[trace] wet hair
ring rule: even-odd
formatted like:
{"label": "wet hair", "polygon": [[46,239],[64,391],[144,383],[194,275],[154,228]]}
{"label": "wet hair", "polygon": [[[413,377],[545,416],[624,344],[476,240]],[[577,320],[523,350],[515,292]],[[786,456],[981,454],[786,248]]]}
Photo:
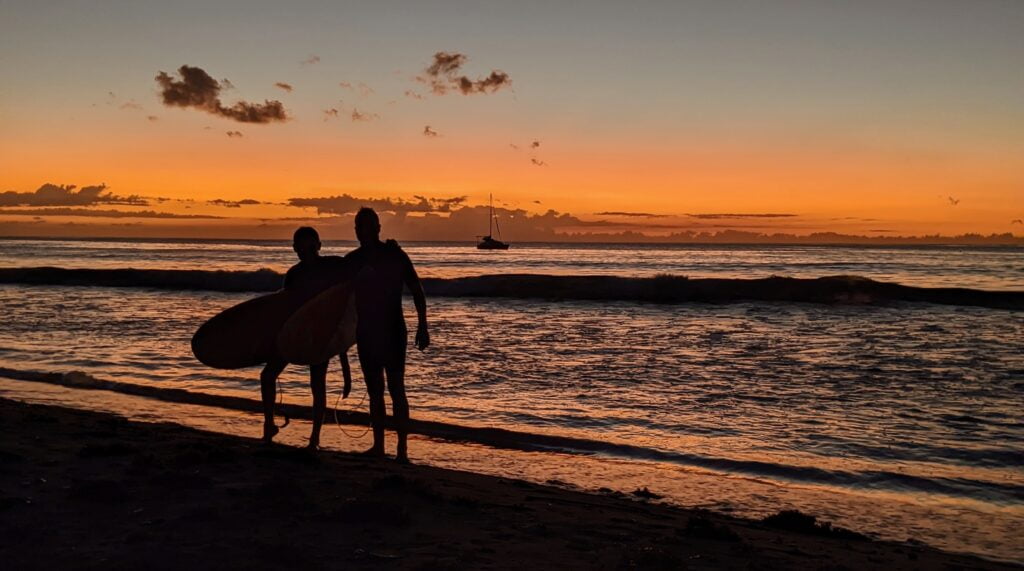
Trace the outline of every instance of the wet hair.
{"label": "wet hair", "polygon": [[299,242],[300,240],[307,239],[318,241],[320,240],[317,230],[309,226],[302,226],[295,231],[293,237],[293,242]]}
{"label": "wet hair", "polygon": [[380,222],[378,214],[370,207],[361,207],[355,216],[355,222],[356,226],[361,226],[365,224],[371,224],[379,226]]}

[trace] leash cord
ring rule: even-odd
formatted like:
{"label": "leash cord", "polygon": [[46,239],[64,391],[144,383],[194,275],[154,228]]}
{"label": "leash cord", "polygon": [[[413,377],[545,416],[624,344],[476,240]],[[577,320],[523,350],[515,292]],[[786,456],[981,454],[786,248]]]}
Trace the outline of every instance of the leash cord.
{"label": "leash cord", "polygon": [[[279,376],[276,380],[278,397],[278,408],[279,412],[282,408],[284,403],[284,397],[283,390],[281,387],[281,382]],[[285,420],[283,424],[277,427],[278,429],[282,429],[288,426],[290,422],[290,418],[287,413],[282,411],[281,414]]]}
{"label": "leash cord", "polygon": [[[338,417],[338,406],[342,398],[344,389],[342,388],[338,393],[335,404],[333,408],[334,419],[337,427],[346,437],[354,439],[362,439],[372,428],[372,420],[363,432],[357,435],[353,435],[343,428]],[[353,408],[357,409],[361,408],[366,397],[366,393],[364,392],[358,404]]]}

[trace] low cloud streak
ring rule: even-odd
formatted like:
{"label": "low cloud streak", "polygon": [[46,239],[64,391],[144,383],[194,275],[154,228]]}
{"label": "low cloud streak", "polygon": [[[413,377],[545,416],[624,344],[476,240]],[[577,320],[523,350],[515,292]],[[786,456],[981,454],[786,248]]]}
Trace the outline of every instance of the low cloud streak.
{"label": "low cloud streak", "polygon": [[148,200],[138,195],[122,196],[108,192],[105,184],[86,186],[76,191],[76,185],[58,185],[47,183],[32,192],[7,191],[0,194],[0,206],[87,206],[103,204],[116,204],[141,206],[150,204]]}

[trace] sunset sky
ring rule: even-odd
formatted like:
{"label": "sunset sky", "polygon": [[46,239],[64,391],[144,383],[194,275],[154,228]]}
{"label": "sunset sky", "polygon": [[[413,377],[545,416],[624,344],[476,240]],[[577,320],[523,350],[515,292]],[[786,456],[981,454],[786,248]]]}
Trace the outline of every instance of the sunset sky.
{"label": "sunset sky", "polygon": [[[385,233],[410,239],[468,239],[486,230],[487,195],[493,192],[511,240],[553,239],[566,232],[666,236],[681,232],[734,230],[801,234],[828,231],[869,236],[1024,232],[1024,2],[1005,0],[550,2],[50,2],[2,0],[0,9],[0,235],[185,236],[282,237],[308,218],[333,237],[349,237],[351,210],[364,202],[386,212]],[[201,89],[178,74],[183,65],[200,69],[212,82]],[[43,185],[77,185],[70,192]]]}

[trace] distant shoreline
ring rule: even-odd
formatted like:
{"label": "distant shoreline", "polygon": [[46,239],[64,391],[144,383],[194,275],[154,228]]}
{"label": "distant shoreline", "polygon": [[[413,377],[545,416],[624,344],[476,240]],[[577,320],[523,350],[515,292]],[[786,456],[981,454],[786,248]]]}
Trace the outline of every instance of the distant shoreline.
{"label": "distant shoreline", "polygon": [[[723,239],[665,241],[654,237],[643,240],[617,240],[607,241],[576,238],[545,241],[528,240],[520,241],[512,240],[513,245],[577,247],[653,247],[680,248],[704,246],[735,247],[840,247],[863,248],[879,247],[884,248],[991,248],[995,249],[1024,248],[1024,236],[1017,236],[1009,233],[984,235],[972,234],[957,236],[913,236],[873,237],[827,233],[820,233],[806,236],[788,235],[775,240]],[[203,243],[289,245],[291,237],[271,238],[184,237],[84,236],[53,236],[9,235],[0,237],[0,241],[24,240],[57,241],[151,243]],[[400,239],[403,244],[421,244],[475,247],[476,240],[430,240]],[[354,239],[327,238],[323,242],[335,244],[357,244]]]}

